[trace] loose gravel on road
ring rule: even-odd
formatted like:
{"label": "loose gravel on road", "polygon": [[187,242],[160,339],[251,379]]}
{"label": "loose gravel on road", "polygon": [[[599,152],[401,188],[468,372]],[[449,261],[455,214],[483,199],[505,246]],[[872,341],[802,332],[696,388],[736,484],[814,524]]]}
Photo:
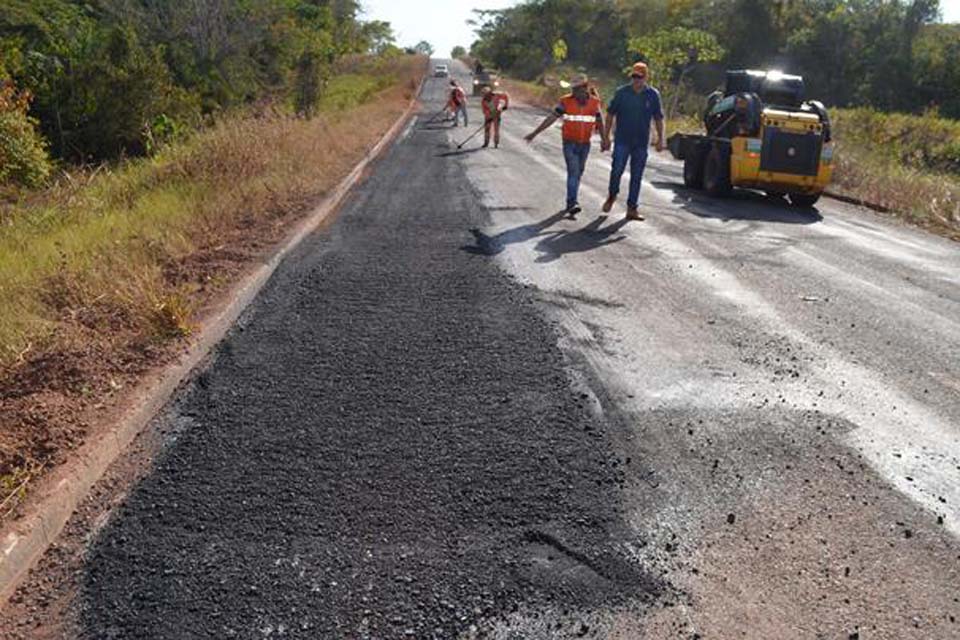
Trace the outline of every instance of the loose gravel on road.
{"label": "loose gravel on road", "polygon": [[573,387],[553,330],[535,309],[533,296],[484,257],[461,249],[473,244],[469,230],[488,221],[459,164],[443,158],[445,134],[424,130],[395,146],[329,229],[312,237],[283,265],[260,298],[167,415],[176,433],[151,473],[116,512],[91,549],[80,596],[81,635],[92,638],[297,637],[457,637],[506,619],[513,612],[554,611],[550,624],[569,625],[570,635],[592,635],[589,613],[598,607],[638,606],[656,599],[666,587],[648,574],[625,545],[620,500],[624,464],[582,390]]}

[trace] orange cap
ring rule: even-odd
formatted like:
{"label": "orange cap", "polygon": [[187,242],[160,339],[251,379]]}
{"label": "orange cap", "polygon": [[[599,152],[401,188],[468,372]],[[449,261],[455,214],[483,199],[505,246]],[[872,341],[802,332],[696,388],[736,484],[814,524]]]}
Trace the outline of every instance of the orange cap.
{"label": "orange cap", "polygon": [[629,74],[631,76],[635,75],[639,75],[648,76],[649,74],[648,67],[646,63],[642,62],[636,62],[632,67]]}

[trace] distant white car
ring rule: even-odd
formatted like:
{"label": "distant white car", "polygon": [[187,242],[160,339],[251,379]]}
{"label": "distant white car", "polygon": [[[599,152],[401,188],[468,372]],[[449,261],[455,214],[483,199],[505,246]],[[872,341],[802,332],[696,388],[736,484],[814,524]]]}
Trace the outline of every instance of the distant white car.
{"label": "distant white car", "polygon": [[434,77],[449,77],[449,69],[447,65],[440,64],[442,65],[436,65],[434,71]]}

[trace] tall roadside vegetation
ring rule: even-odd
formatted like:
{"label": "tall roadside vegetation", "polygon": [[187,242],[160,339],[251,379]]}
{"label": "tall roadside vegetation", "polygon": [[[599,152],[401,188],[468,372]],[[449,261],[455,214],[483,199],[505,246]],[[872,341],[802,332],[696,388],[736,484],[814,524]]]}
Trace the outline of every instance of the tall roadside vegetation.
{"label": "tall roadside vegetation", "polygon": [[0,425],[0,521],[15,511],[23,495],[45,471],[65,460],[148,370],[171,359],[179,339],[189,335],[229,285],[288,232],[291,223],[345,176],[406,109],[427,64],[423,57],[404,55],[395,45],[388,23],[360,21],[358,3],[346,0],[2,0],[0,8]]}
{"label": "tall roadside vegetation", "polygon": [[722,68],[776,68],[805,76],[811,93],[835,106],[868,106],[883,111],[914,111],[936,105],[944,116],[960,117],[960,83],[956,82],[960,59],[960,27],[934,24],[939,15],[939,0],[627,0],[528,0],[505,10],[478,11],[475,20],[479,37],[472,47],[471,54],[524,80],[534,79],[553,63],[553,46],[558,40],[566,44],[568,61],[592,69],[622,69],[639,59],[657,63],[656,76],[661,83],[684,74],[695,89],[711,89],[720,81]]}
{"label": "tall roadside vegetation", "polygon": [[30,95],[28,114],[42,134],[54,159],[78,164],[148,154],[160,142],[240,106],[285,95],[300,112],[312,113],[336,61],[344,55],[385,50],[393,41],[388,23],[359,21],[359,3],[352,0],[101,0],[6,0],[0,4],[0,75]]}

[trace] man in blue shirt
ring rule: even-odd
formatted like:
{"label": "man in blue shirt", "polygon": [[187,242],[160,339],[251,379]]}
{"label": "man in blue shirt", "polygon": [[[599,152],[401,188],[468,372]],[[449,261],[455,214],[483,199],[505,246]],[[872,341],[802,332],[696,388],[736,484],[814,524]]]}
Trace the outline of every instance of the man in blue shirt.
{"label": "man in blue shirt", "polygon": [[646,63],[638,62],[631,69],[632,83],[619,88],[608,108],[607,128],[606,135],[608,139],[611,129],[615,128],[614,146],[608,198],[603,206],[603,212],[610,212],[619,194],[622,176],[629,160],[630,168],[630,180],[627,204],[627,218],[633,220],[644,220],[638,209],[640,190],[648,152],[651,120],[655,123],[657,132],[656,149],[661,152],[664,147],[664,118],[659,91],[647,85],[648,69]]}

